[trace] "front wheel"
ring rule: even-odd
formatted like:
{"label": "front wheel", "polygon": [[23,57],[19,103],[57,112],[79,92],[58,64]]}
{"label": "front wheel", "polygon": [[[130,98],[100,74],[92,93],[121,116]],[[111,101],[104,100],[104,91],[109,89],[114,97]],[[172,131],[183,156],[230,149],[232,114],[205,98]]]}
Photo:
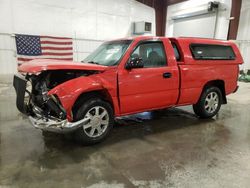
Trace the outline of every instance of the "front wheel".
{"label": "front wheel", "polygon": [[212,87],[205,88],[203,91],[199,100],[196,104],[193,105],[193,109],[196,115],[197,115],[202,118],[210,118],[216,115],[220,109],[222,101],[222,95],[221,91],[218,87],[210,86]]}
{"label": "front wheel", "polygon": [[94,144],[100,142],[105,139],[113,126],[114,120],[113,110],[110,104],[109,103],[97,98],[92,98],[94,99],[88,99],[90,100],[84,102],[77,111],[76,113],[75,120],[77,121],[82,119],[86,119],[87,121],[86,123],[75,132],[75,138],[82,143],[88,145]]}

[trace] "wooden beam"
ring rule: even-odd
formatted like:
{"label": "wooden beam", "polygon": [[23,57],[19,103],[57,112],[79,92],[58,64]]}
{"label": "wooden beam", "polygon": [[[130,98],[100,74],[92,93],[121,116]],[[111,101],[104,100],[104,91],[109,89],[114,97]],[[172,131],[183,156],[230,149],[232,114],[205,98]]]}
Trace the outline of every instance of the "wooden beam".
{"label": "wooden beam", "polygon": [[158,0],[157,3],[154,4],[155,11],[156,17],[156,35],[159,36],[165,36],[166,19],[166,16],[167,8],[165,0]]}
{"label": "wooden beam", "polygon": [[231,40],[235,40],[237,37],[239,23],[240,15],[241,10],[242,0],[232,0],[231,17],[234,17],[234,19],[230,20],[229,27],[228,36],[228,40],[231,39]]}

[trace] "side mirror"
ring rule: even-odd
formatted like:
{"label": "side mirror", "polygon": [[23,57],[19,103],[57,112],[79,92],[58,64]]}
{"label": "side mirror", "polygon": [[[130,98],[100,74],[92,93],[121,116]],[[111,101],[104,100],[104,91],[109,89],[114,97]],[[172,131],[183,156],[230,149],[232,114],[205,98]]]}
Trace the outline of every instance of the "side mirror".
{"label": "side mirror", "polygon": [[144,62],[143,64],[142,58],[136,57],[137,58],[133,58],[129,60],[126,64],[125,68],[128,70],[130,70],[134,68],[143,68],[144,66]]}

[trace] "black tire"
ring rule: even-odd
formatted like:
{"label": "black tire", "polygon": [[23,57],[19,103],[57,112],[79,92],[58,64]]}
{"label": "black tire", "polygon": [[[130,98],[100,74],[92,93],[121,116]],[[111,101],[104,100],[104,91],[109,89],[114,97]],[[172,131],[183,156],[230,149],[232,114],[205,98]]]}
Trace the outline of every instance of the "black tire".
{"label": "black tire", "polygon": [[[199,101],[195,104],[193,105],[193,109],[196,115],[200,117],[201,118],[211,118],[217,114],[220,109],[222,102],[222,95],[221,91],[218,87],[212,86],[204,88],[204,89],[200,97]],[[215,107],[210,108],[211,105],[212,107],[213,105],[213,103],[211,103],[210,107],[208,104],[210,102],[206,101],[209,100],[209,96],[214,95],[215,97],[215,93],[216,93],[218,97],[218,101],[216,106],[214,103],[214,106]],[[213,110],[210,110],[211,109]]]}
{"label": "black tire", "polygon": [[76,130],[73,135],[76,140],[77,141],[85,145],[90,145],[98,143],[104,140],[108,135],[113,126],[114,122],[114,119],[113,110],[110,104],[109,103],[98,98],[92,98],[90,99],[85,101],[83,104],[79,105],[79,107],[76,111],[76,113],[74,117],[74,121],[82,120],[89,111],[90,110],[96,107],[101,107],[101,109],[105,109],[107,113],[108,117],[108,124],[106,128],[101,134],[101,135],[95,137],[91,137],[86,131],[83,126]]}

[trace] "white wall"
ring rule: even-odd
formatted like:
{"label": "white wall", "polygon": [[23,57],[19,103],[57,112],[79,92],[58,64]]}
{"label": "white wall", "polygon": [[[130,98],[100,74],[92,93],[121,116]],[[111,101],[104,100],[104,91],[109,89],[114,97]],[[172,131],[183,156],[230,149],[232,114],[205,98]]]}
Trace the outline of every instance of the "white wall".
{"label": "white wall", "polygon": [[215,33],[216,17],[216,13],[209,13],[211,14],[206,14],[202,15],[194,16],[186,18],[179,19],[174,21],[173,34],[174,37],[184,36],[195,37],[214,38]]}
{"label": "white wall", "polygon": [[[170,18],[176,15],[189,13],[192,12],[196,11],[202,6],[207,4],[207,3],[212,0],[190,0],[188,1],[187,1],[169,6],[168,7],[167,11],[166,26],[166,36],[170,36],[171,37],[173,36],[174,26],[174,21]],[[218,13],[218,17],[217,22],[215,29],[215,38],[220,39],[227,39],[228,29],[229,25],[229,21],[231,10],[231,0],[216,0],[221,3],[220,4],[220,9]],[[194,28],[193,27],[194,31],[198,29],[207,29],[205,28]],[[208,23],[206,27],[211,27]],[[185,28],[182,29],[185,30]]]}
{"label": "white wall", "polygon": [[248,70],[250,70],[250,0],[243,0],[242,3],[240,18],[239,27],[238,29],[237,42],[238,43],[242,54],[244,59],[244,63],[241,67],[241,69]]}
{"label": "white wall", "polygon": [[132,33],[132,23],[135,21],[147,21],[152,23],[152,35],[155,35],[155,14],[154,9],[138,2],[134,0],[0,0],[0,67],[1,65],[0,74],[11,74],[15,72],[17,64],[15,55],[16,53],[14,38],[11,34],[23,34],[44,35],[68,37],[76,38],[74,41],[74,60],[82,60],[90,52],[103,42],[101,41],[130,36]]}

